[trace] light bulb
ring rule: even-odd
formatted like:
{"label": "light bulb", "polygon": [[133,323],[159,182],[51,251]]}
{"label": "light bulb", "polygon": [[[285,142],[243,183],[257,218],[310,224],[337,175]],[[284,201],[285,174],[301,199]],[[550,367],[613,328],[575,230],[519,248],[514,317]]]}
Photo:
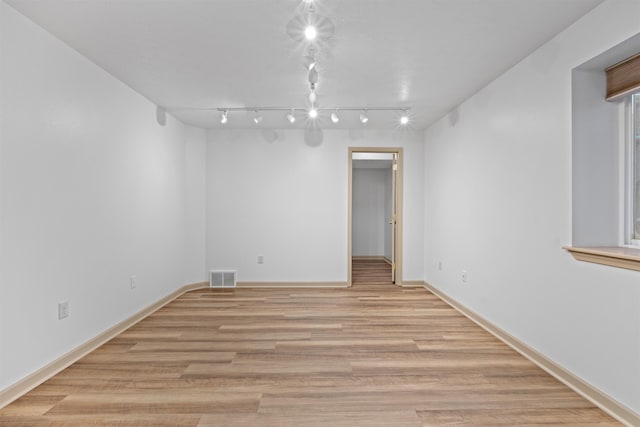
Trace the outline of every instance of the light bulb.
{"label": "light bulb", "polygon": [[307,55],[303,60],[303,64],[306,69],[310,71],[312,69],[316,67],[317,63],[317,61],[315,57],[311,55]]}
{"label": "light bulb", "polygon": [[226,124],[228,121],[228,111],[226,110],[221,113],[220,121],[222,124]]}
{"label": "light bulb", "polygon": [[363,124],[367,123],[369,119],[366,111],[360,114],[360,120]]}
{"label": "light bulb", "polygon": [[308,79],[309,83],[315,86],[315,85],[318,81],[319,78],[317,69],[314,67],[315,68],[311,68],[308,75]]}
{"label": "light bulb", "polygon": [[402,116],[400,118],[400,122],[403,126],[404,125],[408,124],[409,120],[409,118],[406,112],[403,112]]}
{"label": "light bulb", "polygon": [[314,46],[310,45],[307,51],[307,54],[304,56],[303,61],[304,67],[309,71],[317,65],[316,50]]}
{"label": "light bulb", "polygon": [[317,118],[318,114],[318,110],[314,107],[309,110],[308,114],[311,119],[313,119]]}
{"label": "light bulb", "polygon": [[292,108],[292,111],[286,115],[287,120],[292,124],[296,121],[295,114],[294,116],[294,111]]}
{"label": "light bulb", "polygon": [[315,92],[313,90],[309,95],[309,100],[312,104],[316,104],[315,103],[317,99],[317,96]]}
{"label": "light bulb", "polygon": [[310,41],[315,39],[317,35],[317,30],[313,25],[309,25],[304,29],[305,38]]}
{"label": "light bulb", "polygon": [[334,124],[339,122],[340,119],[338,114],[337,109],[336,111],[331,113],[331,120]]}

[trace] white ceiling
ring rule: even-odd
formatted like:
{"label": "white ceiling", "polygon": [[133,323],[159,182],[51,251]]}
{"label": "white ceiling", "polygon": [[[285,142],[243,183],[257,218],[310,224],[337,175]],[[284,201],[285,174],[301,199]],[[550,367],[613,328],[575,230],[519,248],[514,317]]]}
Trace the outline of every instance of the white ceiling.
{"label": "white ceiling", "polygon": [[[302,64],[307,45],[287,35],[287,24],[306,7],[302,0],[4,0],[9,4],[153,102],[169,109],[180,107],[209,108],[260,106],[269,107],[308,107],[308,76]],[[411,107],[411,128],[422,129],[435,121],[562,30],[599,4],[600,0],[315,0],[317,12],[331,19],[335,28],[334,36],[319,43],[320,53],[318,99],[320,107]],[[398,115],[387,112],[370,112],[370,120],[365,126],[357,120],[358,112],[344,111],[338,126],[331,123],[326,112],[317,121],[322,128],[394,128]],[[219,114],[208,111],[176,112],[172,115],[185,123],[208,128],[220,127]],[[284,112],[265,112],[260,128],[281,128],[309,126],[308,120],[298,120],[294,126],[284,119]],[[230,114],[229,127],[253,128],[252,113]]]}

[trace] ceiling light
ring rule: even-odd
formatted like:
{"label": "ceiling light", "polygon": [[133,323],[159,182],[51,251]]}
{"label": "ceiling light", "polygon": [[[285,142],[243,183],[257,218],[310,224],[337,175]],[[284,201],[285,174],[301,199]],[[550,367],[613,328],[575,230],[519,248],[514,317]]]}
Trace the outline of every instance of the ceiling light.
{"label": "ceiling light", "polygon": [[286,33],[294,40],[299,42],[314,43],[319,41],[324,42],[333,37],[335,33],[335,27],[332,21],[327,17],[316,13],[313,3],[309,3],[306,7],[307,11],[296,15],[286,24]]}
{"label": "ceiling light", "polygon": [[305,29],[304,32],[305,38],[310,41],[314,40],[315,39],[317,35],[317,31],[316,27],[312,25],[308,25]]}
{"label": "ceiling light", "polygon": [[[172,108],[171,112],[188,110],[199,111],[203,110],[210,111],[213,116],[217,111],[220,115],[220,123],[224,125],[229,123],[229,113],[243,112],[248,119],[253,111],[252,120],[256,126],[263,122],[261,111],[281,111],[292,126],[296,121],[296,109],[301,119],[307,119],[303,116],[306,112],[308,119],[324,122],[325,117],[319,118],[320,111],[326,112],[334,125],[340,122],[339,112],[352,111],[356,114],[360,113],[359,117],[362,124],[369,123],[368,110],[376,111],[375,116],[382,111],[391,112],[402,126],[411,123],[408,113],[411,107],[405,105],[400,107],[367,105],[367,106],[352,106],[348,107],[337,105],[328,107],[323,103],[323,108],[319,110],[318,105],[317,85],[319,81],[318,58],[332,57],[323,51],[328,45],[326,41],[333,37],[335,30],[333,22],[326,17],[315,13],[315,0],[301,0],[306,4],[304,12],[298,14],[288,21],[286,28],[288,35],[297,42],[304,43],[305,49],[303,60],[303,64],[308,75],[309,90],[308,94],[309,104],[302,106],[257,105],[240,107],[184,107]],[[159,105],[156,112],[158,123],[166,124],[166,110]]]}

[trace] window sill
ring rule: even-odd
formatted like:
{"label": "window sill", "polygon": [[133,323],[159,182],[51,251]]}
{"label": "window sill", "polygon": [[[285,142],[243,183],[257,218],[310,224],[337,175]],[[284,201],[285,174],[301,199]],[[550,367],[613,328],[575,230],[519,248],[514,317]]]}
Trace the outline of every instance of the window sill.
{"label": "window sill", "polygon": [[616,247],[576,247],[566,246],[562,248],[570,252],[575,259],[581,261],[606,265],[614,267],[640,271],[640,248]]}

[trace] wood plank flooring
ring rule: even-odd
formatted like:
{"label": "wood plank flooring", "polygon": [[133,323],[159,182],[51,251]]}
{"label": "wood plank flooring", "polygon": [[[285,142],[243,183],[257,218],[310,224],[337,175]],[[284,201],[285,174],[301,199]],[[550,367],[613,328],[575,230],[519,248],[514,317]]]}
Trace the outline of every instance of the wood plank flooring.
{"label": "wood plank flooring", "polygon": [[617,422],[468,320],[426,290],[417,288],[405,289],[391,285],[388,263],[354,262],[354,286],[349,289],[270,289],[200,290],[187,293],[5,408],[0,411],[0,426],[363,426],[516,425],[614,426]]}
{"label": "wood plank flooring", "polygon": [[392,284],[391,267],[388,263],[382,260],[354,260],[352,264],[352,279],[353,285],[387,285]]}

